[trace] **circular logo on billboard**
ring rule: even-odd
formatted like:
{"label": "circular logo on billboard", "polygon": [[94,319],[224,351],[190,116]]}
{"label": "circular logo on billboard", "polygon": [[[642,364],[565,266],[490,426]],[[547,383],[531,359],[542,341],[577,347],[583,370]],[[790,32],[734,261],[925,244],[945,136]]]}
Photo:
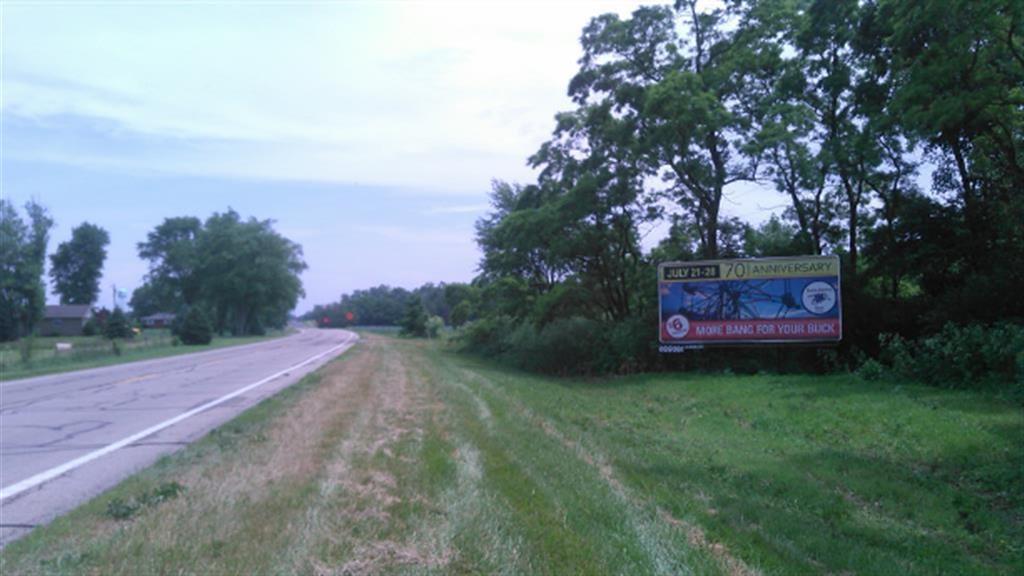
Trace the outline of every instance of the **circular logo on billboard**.
{"label": "circular logo on billboard", "polygon": [[816,281],[808,284],[804,289],[802,295],[802,303],[804,308],[811,313],[819,315],[827,313],[835,306],[837,297],[835,288],[826,282]]}
{"label": "circular logo on billboard", "polygon": [[666,323],[666,329],[670,336],[677,339],[682,339],[688,334],[690,326],[688,319],[685,316],[676,314],[670,317]]}

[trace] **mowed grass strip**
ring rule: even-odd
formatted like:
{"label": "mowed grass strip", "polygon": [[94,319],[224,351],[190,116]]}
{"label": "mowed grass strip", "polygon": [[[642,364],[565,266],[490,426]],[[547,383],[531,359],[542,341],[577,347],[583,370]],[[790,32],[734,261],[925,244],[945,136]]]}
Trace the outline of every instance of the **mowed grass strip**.
{"label": "mowed grass strip", "polygon": [[524,417],[518,406],[472,392],[472,383],[452,378],[452,365],[439,361],[434,345],[369,334],[343,357],[191,446],[171,456],[69,514],[15,542],[0,552],[5,574],[369,574],[396,573],[479,574],[723,573],[721,562],[709,551],[691,545],[686,531],[622,497],[576,449]]}
{"label": "mowed grass strip", "polygon": [[364,333],[362,341],[340,359],[191,446],[0,552],[3,574],[827,574],[1020,574],[1024,535],[1024,418],[1018,403],[975,393],[859,381],[853,377],[652,375],[596,381],[552,379],[520,373],[452,353],[439,344]]}
{"label": "mowed grass strip", "polygon": [[1024,413],[1018,400],[974,392],[945,390],[898,383],[863,382],[854,376],[753,376],[662,374],[600,380],[556,380],[512,371],[447,353],[433,355],[433,362],[456,374],[476,395],[517,406],[541,427],[569,440],[614,483],[624,484],[632,498],[652,504],[671,521],[691,526],[694,542],[712,550],[730,572],[756,571],[778,574],[1024,574]]}

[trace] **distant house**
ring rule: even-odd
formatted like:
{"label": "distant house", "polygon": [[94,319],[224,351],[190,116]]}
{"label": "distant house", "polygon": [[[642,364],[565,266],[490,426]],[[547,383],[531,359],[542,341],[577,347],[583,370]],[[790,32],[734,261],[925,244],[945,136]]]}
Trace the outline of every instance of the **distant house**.
{"label": "distant house", "polygon": [[166,313],[162,312],[142,317],[140,320],[144,328],[164,328],[169,327],[174,322],[176,315],[172,313]]}
{"label": "distant house", "polygon": [[92,315],[91,307],[87,305],[46,305],[43,318],[38,325],[38,333],[44,336],[82,336],[83,328]]}

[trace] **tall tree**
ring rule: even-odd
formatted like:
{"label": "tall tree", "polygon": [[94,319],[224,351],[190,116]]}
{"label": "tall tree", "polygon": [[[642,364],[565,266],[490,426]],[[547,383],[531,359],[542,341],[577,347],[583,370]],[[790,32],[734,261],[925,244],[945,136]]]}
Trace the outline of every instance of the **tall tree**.
{"label": "tall tree", "polygon": [[[557,262],[562,262],[577,282],[570,285],[582,289],[609,318],[624,319],[637,309],[637,277],[644,260],[640,243],[640,227],[658,216],[660,212],[643,192],[644,169],[641,162],[635,117],[615,115],[611,102],[606,102],[582,105],[576,112],[560,114],[554,136],[530,161],[536,167],[541,167],[540,188],[554,191],[541,209],[553,215],[558,225],[552,228],[553,241],[545,247]],[[572,290],[572,299],[577,300],[578,290]]]}
{"label": "tall tree", "polygon": [[197,241],[202,229],[202,222],[196,217],[172,217],[165,220],[147,235],[147,240],[137,245],[139,256],[149,262],[149,271],[146,282],[157,286],[153,289],[162,294],[173,293],[176,301],[184,305],[191,305],[197,302],[199,297],[201,280],[196,271],[198,263]]}
{"label": "tall tree", "polygon": [[0,200],[0,340],[9,341],[31,333],[43,313],[45,302],[45,287],[42,278],[49,235],[53,222],[45,208],[32,201],[25,205],[28,223],[21,219],[12,203],[5,198]]}
{"label": "tall tree", "polygon": [[[580,70],[570,83],[570,94],[578,105],[610,102],[617,118],[633,119],[644,147],[647,169],[668,183],[671,196],[697,221],[702,251],[707,257],[718,255],[720,211],[725,188],[733,183],[754,178],[757,164],[740,153],[740,145],[751,126],[751,115],[755,109],[740,98],[750,86],[746,80],[755,63],[745,37],[730,30],[731,8],[698,11],[696,0],[678,0],[675,10],[664,7],[642,7],[626,20],[610,14],[596,18],[585,28],[582,39],[584,52]],[[681,35],[676,24],[677,15],[684,22],[686,33]]]}
{"label": "tall tree", "polygon": [[72,237],[70,241],[61,243],[54,254],[50,255],[51,263],[50,275],[55,290],[60,296],[61,304],[82,304],[91,305],[98,298],[103,265],[107,255],[106,248],[110,241],[108,231],[87,221],[72,230]]}
{"label": "tall tree", "polygon": [[216,311],[215,323],[219,330],[229,330],[235,335],[260,332],[269,326],[284,326],[290,311],[304,293],[299,275],[306,267],[300,246],[273,231],[272,220],[242,220],[238,213],[230,209],[223,213],[216,213],[207,219],[195,245],[196,263],[194,273],[199,284],[201,301]]}

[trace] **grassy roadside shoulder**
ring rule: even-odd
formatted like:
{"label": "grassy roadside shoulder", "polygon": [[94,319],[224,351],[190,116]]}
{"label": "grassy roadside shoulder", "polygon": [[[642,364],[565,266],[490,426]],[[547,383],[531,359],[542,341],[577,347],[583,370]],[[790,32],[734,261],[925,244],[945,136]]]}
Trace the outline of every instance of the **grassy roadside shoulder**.
{"label": "grassy roadside shoulder", "polygon": [[306,379],[87,504],[0,551],[3,574],[369,574],[392,573],[441,574],[1015,574],[1022,568],[1024,421],[1020,405],[974,393],[859,381],[852,377],[804,377],[665,374],[595,381],[557,380],[517,372],[448,352],[439,344],[364,333],[359,344]]}
{"label": "grassy roadside shoulder", "polygon": [[[133,348],[122,343],[120,355],[112,353],[96,357],[79,359],[48,359],[22,366],[4,368],[0,377],[3,382],[20,379],[85,369],[103,367],[145,360],[169,357],[266,341],[283,337],[296,332],[289,330],[274,330],[260,336],[215,336],[212,342],[205,346],[188,346],[180,344],[176,345],[170,343],[147,347]],[[49,340],[69,340],[57,338],[48,338]]]}

